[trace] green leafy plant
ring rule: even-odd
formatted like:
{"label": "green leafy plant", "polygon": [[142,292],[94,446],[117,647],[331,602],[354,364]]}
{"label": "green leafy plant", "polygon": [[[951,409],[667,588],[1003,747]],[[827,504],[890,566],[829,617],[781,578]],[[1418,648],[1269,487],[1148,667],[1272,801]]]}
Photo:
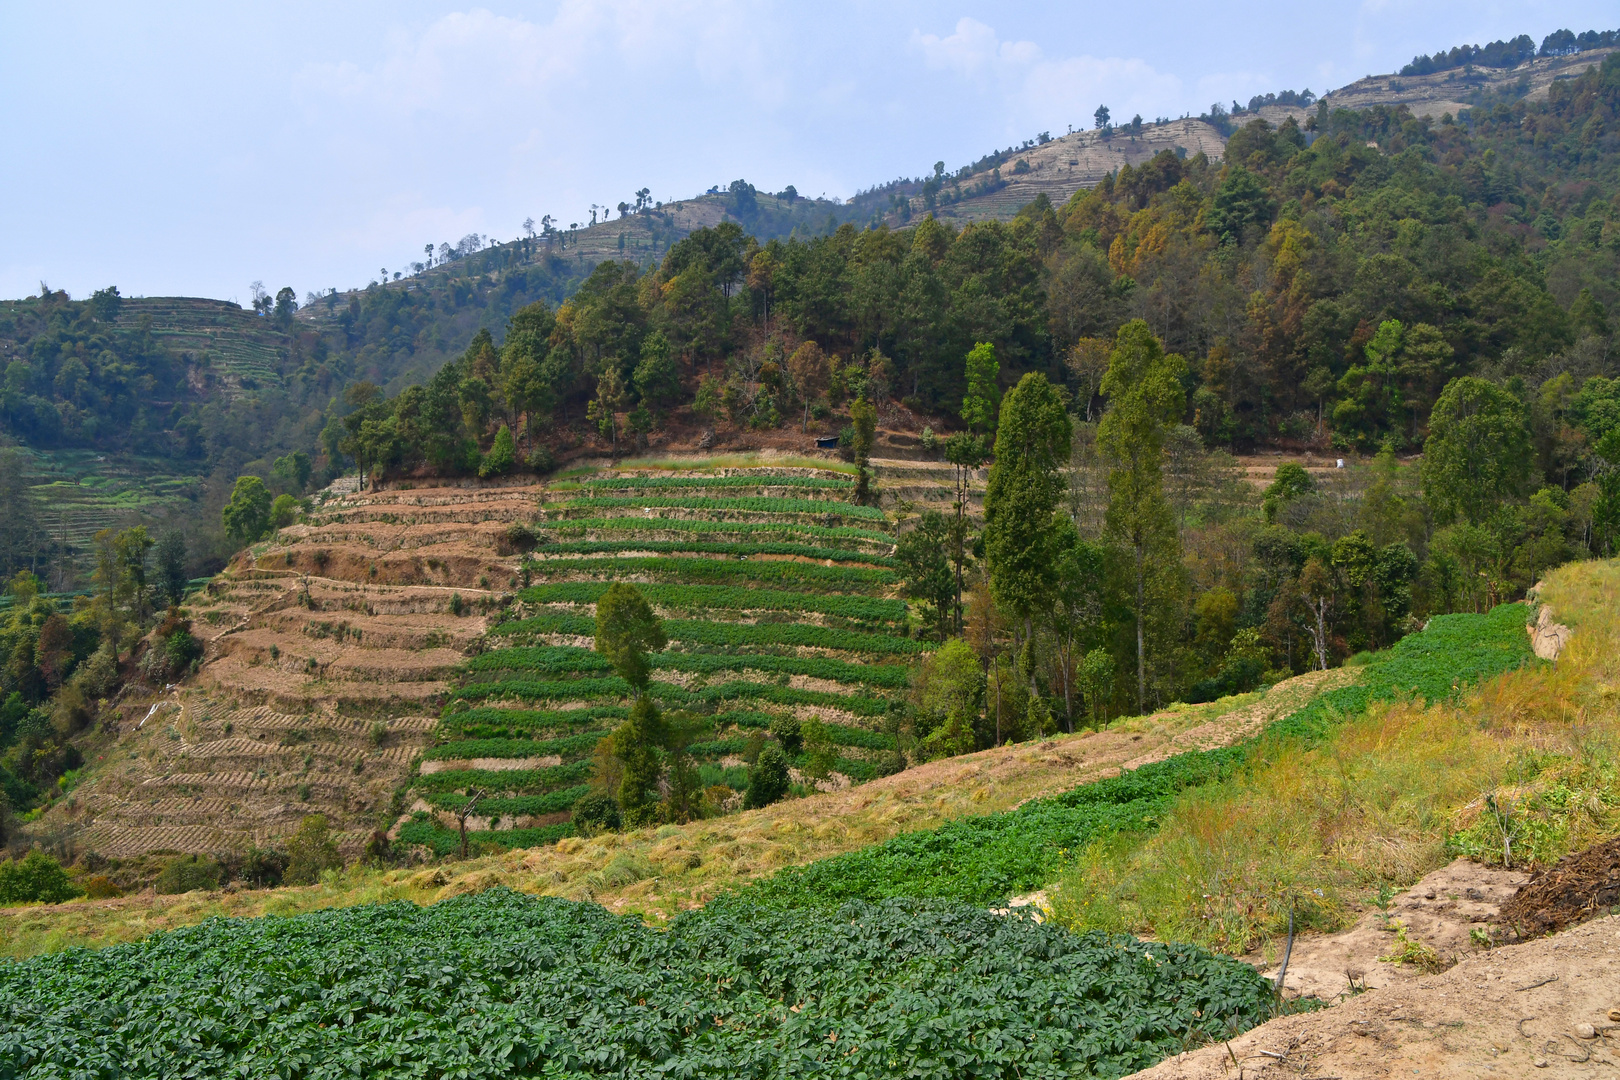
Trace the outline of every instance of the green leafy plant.
{"label": "green leafy plant", "polygon": [[[719,1070],[770,1078],[846,1070],[855,1075],[932,1075],[909,1065],[944,1054],[954,1070],[976,1075],[1120,1075],[1148,1066],[1195,1040],[1226,1037],[1270,1016],[1270,987],[1250,966],[1197,949],[1100,934],[1075,935],[1030,919],[935,901],[855,904],[834,912],[774,911],[736,899],[680,915],[662,932],[588,904],[527,896],[499,888],[422,907],[402,902],[253,920],[213,920],[130,945],[61,954],[0,966],[0,1026],[8,1059],[24,1072],[64,1072],[100,1059],[134,1080],[186,1069],[256,1075],[328,1068],[387,1078],[451,1071],[472,1080],[543,1070],[562,1078],[638,1077],[655,1067],[684,1075]],[[925,1052],[917,1042],[917,1001],[927,1000],[931,1027]]]}

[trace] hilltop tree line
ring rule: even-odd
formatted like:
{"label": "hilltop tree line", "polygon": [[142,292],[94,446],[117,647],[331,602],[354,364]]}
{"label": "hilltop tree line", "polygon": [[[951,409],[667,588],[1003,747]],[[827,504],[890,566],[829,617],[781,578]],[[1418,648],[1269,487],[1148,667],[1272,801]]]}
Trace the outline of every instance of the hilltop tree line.
{"label": "hilltop tree line", "polygon": [[1578,35],[1566,28],[1545,36],[1538,52],[1531,36],[1522,34],[1512,40],[1498,40],[1484,46],[1464,45],[1429,55],[1418,55],[1398,73],[1403,76],[1419,76],[1471,66],[1495,68],[1511,68],[1537,57],[1563,56],[1594,49],[1612,47],[1620,42],[1620,31],[1586,31]]}

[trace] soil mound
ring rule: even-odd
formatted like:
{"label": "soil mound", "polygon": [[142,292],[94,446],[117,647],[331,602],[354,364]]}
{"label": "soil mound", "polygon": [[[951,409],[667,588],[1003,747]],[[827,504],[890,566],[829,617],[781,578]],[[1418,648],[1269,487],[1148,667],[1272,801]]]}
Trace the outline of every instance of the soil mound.
{"label": "soil mound", "polygon": [[1500,910],[1497,920],[1516,931],[1519,937],[1528,938],[1556,932],[1620,908],[1620,836],[1566,856],[1553,866],[1537,871]]}

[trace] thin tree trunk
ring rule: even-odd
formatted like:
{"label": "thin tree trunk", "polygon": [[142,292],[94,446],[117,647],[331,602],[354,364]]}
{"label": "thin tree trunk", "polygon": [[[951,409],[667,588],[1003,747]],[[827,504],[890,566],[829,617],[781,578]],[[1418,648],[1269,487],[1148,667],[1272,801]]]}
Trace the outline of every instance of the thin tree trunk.
{"label": "thin tree trunk", "polygon": [[1136,639],[1138,662],[1138,715],[1145,713],[1145,663],[1143,618],[1144,610],[1144,574],[1143,565],[1144,553],[1142,544],[1138,543],[1135,548],[1136,566]]}
{"label": "thin tree trunk", "polygon": [[996,745],[1001,746],[1002,712],[1001,674],[999,663],[995,663],[996,679]]}
{"label": "thin tree trunk", "polygon": [[1069,733],[1073,734],[1073,711],[1071,677],[1071,670],[1073,659],[1073,637],[1072,632],[1066,636],[1066,643],[1059,658],[1061,663],[1066,715],[1066,724]]}

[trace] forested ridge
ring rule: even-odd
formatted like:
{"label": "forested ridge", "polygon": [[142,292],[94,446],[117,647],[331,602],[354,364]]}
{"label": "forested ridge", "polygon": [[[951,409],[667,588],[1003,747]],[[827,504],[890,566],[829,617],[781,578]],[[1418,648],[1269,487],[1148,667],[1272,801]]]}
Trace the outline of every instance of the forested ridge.
{"label": "forested ridge", "polygon": [[[1233,134],[1223,164],[1166,153],[1056,207],[1035,202],[1009,223],[975,223],[958,231],[929,218],[906,230],[841,228],[829,235],[758,243],[732,223],[677,242],[655,270],[605,261],[562,306],[526,310],[509,339],[475,343],[458,368],[441,370],[429,394],[451,394],[441,408],[469,417],[465,433],[487,447],[496,414],[516,434],[579,427],[593,399],[602,415],[696,407],[759,427],[785,423],[796,405],[836,407],[863,391],[883,409],[891,400],[926,418],[956,413],[966,388],[963,358],[976,342],[993,345],[1004,387],[1030,369],[1064,382],[1088,415],[1097,405],[1097,344],[1137,317],[1188,364],[1184,418],[1210,447],[1282,444],[1404,449],[1421,443],[1431,406],[1451,377],[1480,373],[1540,404],[1550,383],[1608,372],[1620,211],[1615,173],[1618,66],[1614,60],[1555,86],[1546,101],[1502,100],[1448,121],[1413,118],[1402,109],[1318,110],[1304,126],[1253,121]],[[790,358],[808,342],[827,360],[826,387],[796,387]],[[660,388],[639,388],[636,373],[647,355],[675,364]],[[396,464],[418,460],[424,451],[405,439]]]}

